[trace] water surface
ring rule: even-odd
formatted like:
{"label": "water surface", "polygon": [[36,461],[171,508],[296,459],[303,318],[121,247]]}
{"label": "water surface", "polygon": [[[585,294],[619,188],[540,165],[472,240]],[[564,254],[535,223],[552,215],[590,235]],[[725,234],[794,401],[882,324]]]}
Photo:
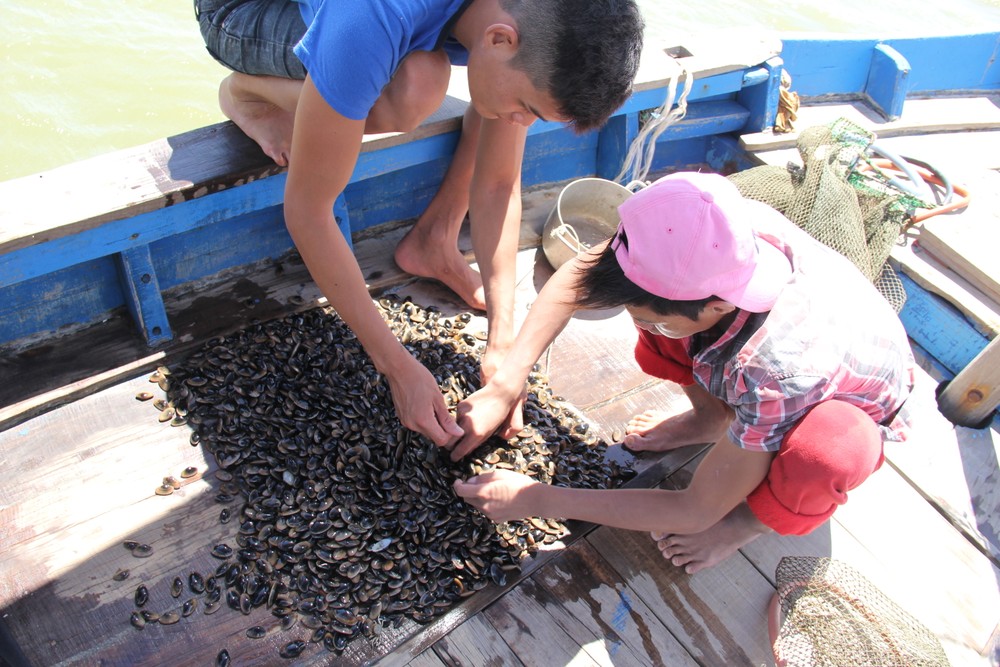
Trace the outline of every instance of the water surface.
{"label": "water surface", "polygon": [[[227,72],[205,52],[190,2],[82,0],[43,1],[33,0],[3,0],[0,11],[0,82],[4,102],[0,107],[0,135],[4,158],[0,163],[0,180],[36,173],[73,161],[151,141],[223,120],[217,104],[217,85]],[[924,0],[841,0],[837,3],[806,0],[708,0],[678,2],[639,0],[648,24],[647,36],[682,45],[685,34],[723,28],[747,27],[778,32],[795,31],[828,32],[887,37],[1000,29],[1000,0],[951,0],[947,3],[931,3]]]}

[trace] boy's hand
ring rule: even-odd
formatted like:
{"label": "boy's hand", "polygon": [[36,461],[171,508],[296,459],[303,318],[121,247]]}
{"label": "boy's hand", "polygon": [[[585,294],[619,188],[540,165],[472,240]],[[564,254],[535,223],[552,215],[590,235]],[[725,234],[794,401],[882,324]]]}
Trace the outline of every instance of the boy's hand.
{"label": "boy's hand", "polygon": [[522,519],[540,515],[531,489],[543,486],[528,476],[508,470],[493,470],[470,478],[466,481],[458,480],[454,482],[455,492],[467,502],[482,512],[492,520],[497,522]]}
{"label": "boy's hand", "polygon": [[440,447],[449,447],[464,434],[448,410],[439,386],[430,372],[414,358],[410,357],[411,362],[407,363],[388,378],[391,393],[398,417],[404,427],[422,434]]}

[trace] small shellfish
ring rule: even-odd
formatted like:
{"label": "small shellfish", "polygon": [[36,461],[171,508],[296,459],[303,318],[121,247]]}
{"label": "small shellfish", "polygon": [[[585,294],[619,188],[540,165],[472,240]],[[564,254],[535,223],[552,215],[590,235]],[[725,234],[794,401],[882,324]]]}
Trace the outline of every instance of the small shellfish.
{"label": "small shellfish", "polygon": [[146,622],[141,615],[137,612],[133,611],[130,616],[130,624],[137,629],[142,630],[145,626]]}
{"label": "small shellfish", "polygon": [[180,615],[176,612],[170,611],[172,612],[167,612],[161,615],[158,620],[161,625],[171,625],[177,623],[180,619]]}
{"label": "small shellfish", "polygon": [[147,602],[149,598],[148,590],[145,585],[140,584],[135,591],[134,596],[134,600],[136,607],[140,607],[144,606]]}
{"label": "small shellfish", "polygon": [[193,572],[189,574],[188,583],[191,592],[198,594],[204,593],[206,589],[206,583],[203,577],[197,572]]}
{"label": "small shellfish", "polygon": [[251,639],[258,639],[263,638],[266,634],[266,629],[262,626],[255,626],[250,628],[246,632],[246,636]]}
{"label": "small shellfish", "polygon": [[175,598],[179,597],[183,591],[184,586],[183,581],[180,577],[175,577],[172,582],[170,592],[171,596]]}
{"label": "small shellfish", "polygon": [[155,489],[155,494],[161,496],[166,496],[172,494],[174,490],[173,486],[166,484],[162,484]]}
{"label": "small shellfish", "polygon": [[130,574],[130,570],[128,569],[119,568],[113,576],[112,579],[117,582],[123,581],[128,578]]}
{"label": "small shellfish", "polygon": [[230,655],[226,649],[222,649],[217,655],[215,663],[216,667],[229,667],[230,663]]}
{"label": "small shellfish", "polygon": [[213,557],[221,559],[227,559],[233,555],[233,549],[229,545],[222,543],[214,546],[211,553]]}
{"label": "small shellfish", "polygon": [[181,473],[181,477],[186,479],[193,477],[199,473],[198,468],[194,466],[189,466],[184,469]]}
{"label": "small shellfish", "polygon": [[136,400],[141,401],[147,401],[153,398],[153,394],[147,391],[142,391],[135,395]]}
{"label": "small shellfish", "polygon": [[297,657],[303,652],[307,644],[305,641],[297,640],[288,643],[280,650],[279,654],[282,658],[289,659]]}
{"label": "small shellfish", "polygon": [[147,544],[139,544],[130,551],[132,551],[132,555],[138,558],[145,558],[151,556],[153,552],[153,548]]}
{"label": "small shellfish", "polygon": [[198,598],[190,598],[183,603],[181,613],[183,617],[187,617],[194,613],[198,605]]}

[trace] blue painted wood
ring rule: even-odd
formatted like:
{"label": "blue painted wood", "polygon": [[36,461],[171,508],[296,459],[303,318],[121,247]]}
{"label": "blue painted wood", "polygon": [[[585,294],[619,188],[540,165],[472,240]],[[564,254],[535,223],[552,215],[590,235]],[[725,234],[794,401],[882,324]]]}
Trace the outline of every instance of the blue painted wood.
{"label": "blue painted wood", "polygon": [[988,32],[978,34],[878,40],[834,37],[823,39],[783,39],[782,57],[793,80],[792,89],[805,97],[832,95],[862,95],[868,78],[872,50],[882,42],[901,54],[910,63],[909,94],[955,91],[1000,91],[1000,32]]}
{"label": "blue painted wood", "polygon": [[163,239],[151,244],[150,248],[161,289],[166,290],[207,278],[225,270],[253,264],[262,260],[279,258],[293,249],[294,245],[284,223],[281,206],[275,206]]}
{"label": "blue painted wood", "polygon": [[168,341],[173,337],[161,293],[160,287],[148,245],[144,245],[128,249],[118,254],[118,266],[127,307],[139,331],[149,347]]}
{"label": "blue painted wood", "polygon": [[353,243],[351,231],[351,220],[346,201],[345,194],[342,192],[335,201],[333,208],[333,214],[335,222],[346,240],[349,247],[353,249]]}
{"label": "blue painted wood", "polygon": [[879,44],[873,48],[869,72],[864,91],[875,107],[888,120],[896,120],[901,116],[909,84],[910,65],[906,58],[892,47],[886,44]]}
{"label": "blue painted wood", "polygon": [[8,253],[0,264],[0,287],[56,271],[72,264],[114,254],[194,229],[277,205],[282,204],[286,175],[280,174],[166,208],[111,222],[75,235],[56,239]]}
{"label": "blue painted wood", "polygon": [[781,75],[783,70],[783,60],[779,57],[773,57],[767,61],[760,67],[747,74],[754,75],[744,79],[744,87],[736,94],[736,101],[745,107],[750,113],[743,131],[750,132],[761,132],[769,129],[774,126],[777,113],[779,99]]}
{"label": "blue painted wood", "polygon": [[622,168],[630,145],[639,133],[639,113],[629,113],[614,116],[600,132],[598,140],[595,175],[601,178],[610,180],[615,179]]}
{"label": "blue painted wood", "polygon": [[7,287],[0,288],[0,344],[4,344],[43,332],[47,333],[91,323],[124,304],[114,257],[110,256],[89,261]]}
{"label": "blue painted wood", "polygon": [[907,300],[899,316],[910,337],[932,357],[955,375],[986,347],[988,339],[981,333],[952,305],[936,295],[925,290],[904,274],[899,274],[907,294]]}

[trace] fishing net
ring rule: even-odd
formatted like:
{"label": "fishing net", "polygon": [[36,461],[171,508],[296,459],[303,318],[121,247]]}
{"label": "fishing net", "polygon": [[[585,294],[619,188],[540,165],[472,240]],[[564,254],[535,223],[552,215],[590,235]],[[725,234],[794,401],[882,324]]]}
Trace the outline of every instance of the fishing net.
{"label": "fishing net", "polygon": [[[814,557],[783,557],[776,569],[777,609],[772,608],[771,636],[776,663],[780,667],[837,667],[871,665],[906,667],[935,667],[949,664],[939,640],[917,620],[884,595],[864,577],[848,565],[828,558]],[[780,611],[780,618],[774,613]]]}
{"label": "fishing net", "polygon": [[906,295],[901,281],[887,262],[890,251],[917,208],[927,207],[926,203],[891,186],[877,171],[862,168],[870,159],[870,149],[876,136],[844,118],[829,125],[807,128],[800,133],[796,144],[803,164],[790,163],[785,167],[766,165],[753,168],[728,176],[744,196],[769,204],[817,239],[850,259],[875,285],[898,313],[905,303]]}

